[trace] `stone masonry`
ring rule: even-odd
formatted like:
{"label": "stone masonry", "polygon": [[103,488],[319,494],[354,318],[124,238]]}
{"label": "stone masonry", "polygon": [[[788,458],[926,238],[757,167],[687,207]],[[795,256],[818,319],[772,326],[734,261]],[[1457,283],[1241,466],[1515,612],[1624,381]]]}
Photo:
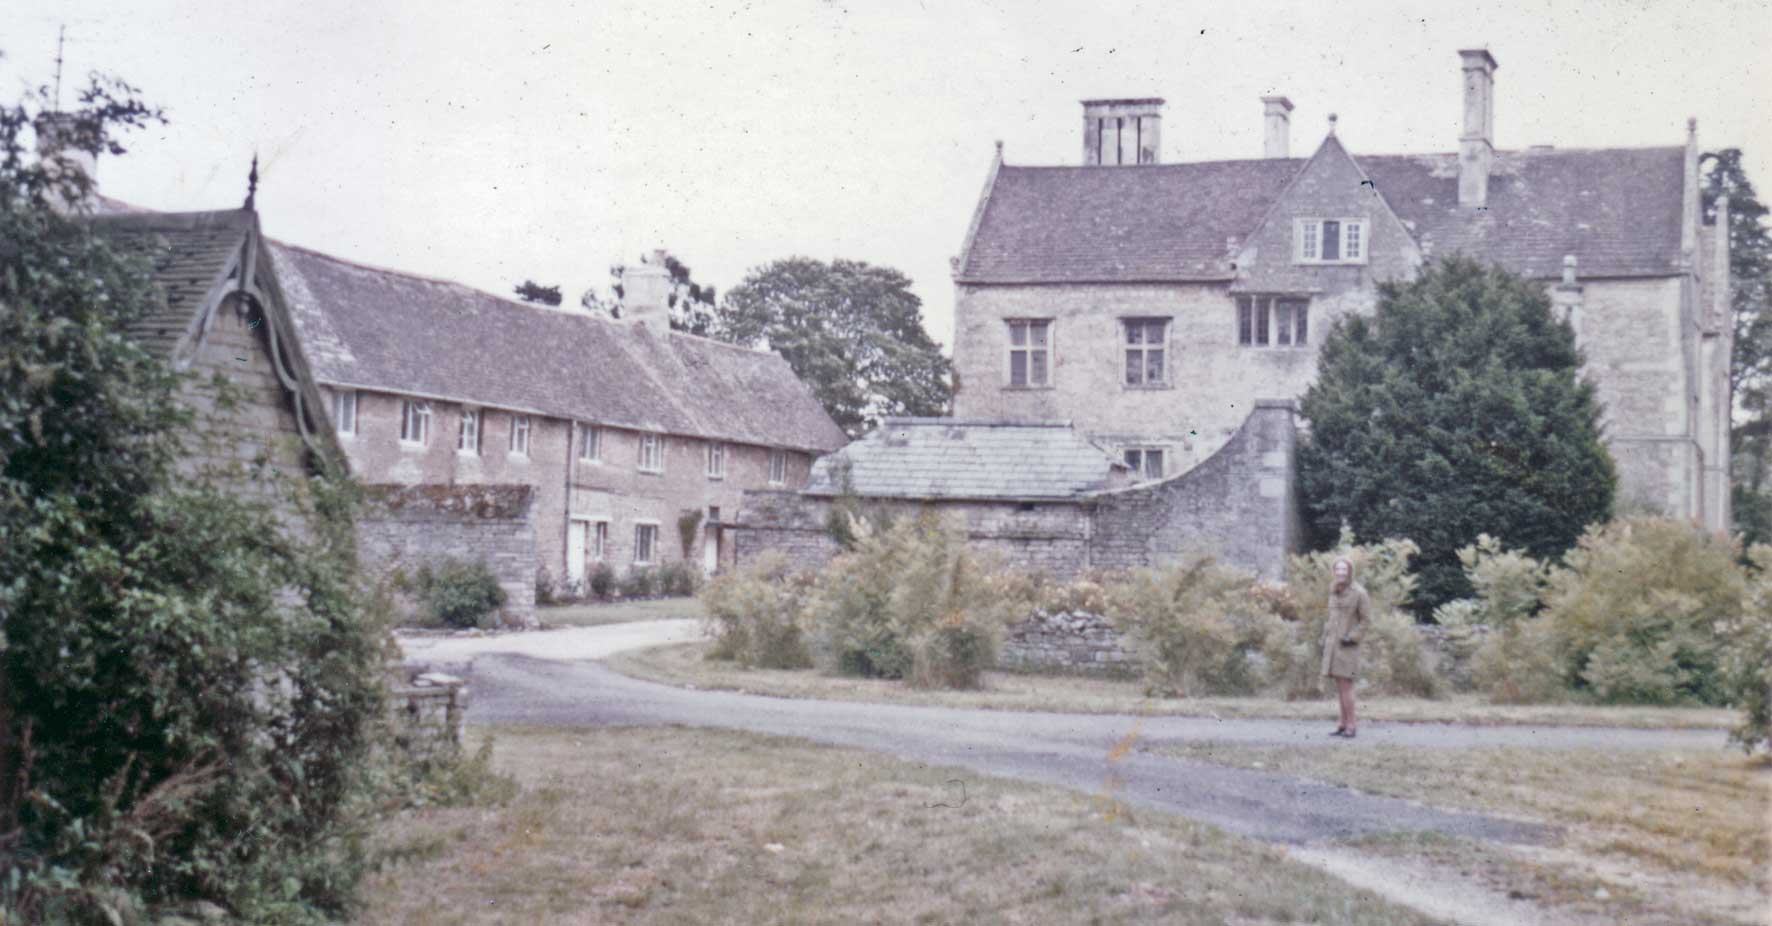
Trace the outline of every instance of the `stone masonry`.
{"label": "stone masonry", "polygon": [[451,559],[483,562],[491,568],[507,598],[499,623],[509,626],[532,626],[535,622],[535,586],[536,564],[535,517],[536,493],[525,485],[419,486],[367,486],[369,500],[357,519],[358,555],[366,576],[383,580],[400,571],[409,576],[423,566]]}
{"label": "stone masonry", "polygon": [[1124,649],[1122,633],[1102,616],[1086,612],[1062,612],[1051,614],[1038,612],[1029,618],[1010,627],[998,658],[999,668],[1018,671],[1117,677],[1134,674],[1137,668],[1134,658]]}

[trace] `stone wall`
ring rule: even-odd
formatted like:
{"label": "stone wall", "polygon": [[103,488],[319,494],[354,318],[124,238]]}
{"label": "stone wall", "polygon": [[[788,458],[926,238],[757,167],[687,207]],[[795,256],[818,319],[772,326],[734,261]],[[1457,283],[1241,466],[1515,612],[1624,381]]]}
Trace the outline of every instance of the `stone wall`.
{"label": "stone wall", "polygon": [[536,492],[528,485],[419,486],[374,485],[366,487],[369,498],[356,522],[360,562],[366,574],[379,580],[400,571],[409,576],[423,565],[449,559],[484,562],[492,569],[508,599],[499,617],[504,625],[529,626],[535,624],[536,526]]}
{"label": "stone wall", "polygon": [[1131,676],[1137,672],[1136,662],[1124,647],[1122,633],[1100,615],[1083,612],[1037,613],[1026,620],[1011,626],[999,653],[998,664],[1000,668],[1017,671],[1115,677]]}
{"label": "stone wall", "polygon": [[463,679],[421,667],[409,667],[402,670],[389,684],[389,717],[395,742],[414,760],[422,762],[452,758],[460,753],[470,690]]}
{"label": "stone wall", "polygon": [[843,550],[826,527],[830,505],[829,501],[784,490],[752,490],[744,493],[744,500],[734,520],[727,525],[732,535],[737,566],[742,567],[764,553],[773,552],[783,555],[798,569],[813,570],[821,568]]}

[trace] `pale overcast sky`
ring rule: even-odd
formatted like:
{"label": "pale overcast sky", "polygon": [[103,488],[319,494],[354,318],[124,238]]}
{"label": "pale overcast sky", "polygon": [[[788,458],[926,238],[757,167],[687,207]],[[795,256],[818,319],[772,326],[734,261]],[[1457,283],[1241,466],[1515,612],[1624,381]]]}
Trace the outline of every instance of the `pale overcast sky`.
{"label": "pale overcast sky", "polygon": [[952,343],[950,272],[998,138],[1011,164],[1077,164],[1082,97],[1165,96],[1164,161],[1260,156],[1262,94],[1285,93],[1293,99],[1293,154],[1308,154],[1322,138],[1327,113],[1340,113],[1339,134],[1355,154],[1455,150],[1461,109],[1457,48],[1487,45],[1499,62],[1495,123],[1500,148],[1680,145],[1687,115],[1700,119],[1700,145],[1745,147],[1753,180],[1772,195],[1772,11],[1760,0],[1644,0],[1429,3],[1319,2],[1010,3],[955,0],[714,4],[660,0],[596,2],[221,2],[0,0],[0,93],[10,100],[53,76],[57,26],[67,26],[67,84],[96,68],[123,76],[166,110],[170,124],[132,137],[128,156],[100,161],[103,192],[157,210],[237,207],[253,151],[262,153],[259,210],[269,235],[357,261],[460,280],[504,295],[525,276],[562,285],[570,300],[588,286],[606,287],[608,265],[663,244],[723,291],[759,264],[794,254],[853,258],[900,268],[914,279],[936,338]]}

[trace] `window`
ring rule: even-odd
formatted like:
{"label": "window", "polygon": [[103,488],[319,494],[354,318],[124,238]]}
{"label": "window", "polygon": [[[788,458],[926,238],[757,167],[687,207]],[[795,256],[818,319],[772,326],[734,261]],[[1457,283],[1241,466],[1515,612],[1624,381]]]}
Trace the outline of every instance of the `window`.
{"label": "window", "polygon": [[600,429],[593,426],[580,424],[578,428],[578,459],[587,462],[596,462],[600,460]]}
{"label": "window", "polygon": [[1265,295],[1244,295],[1236,298],[1237,314],[1238,344],[1245,346],[1279,346],[1302,347],[1308,345],[1308,318],[1309,300],[1301,297]]}
{"label": "window", "polygon": [[595,561],[605,561],[608,555],[609,525],[608,521],[595,521],[592,526],[591,546],[590,555]]}
{"label": "window", "polygon": [[431,409],[428,402],[409,400],[404,400],[402,404],[402,422],[400,439],[404,443],[420,446],[427,445],[431,415]]}
{"label": "window", "polygon": [[643,434],[640,439],[639,446],[638,468],[643,472],[662,473],[664,468],[664,459],[663,455],[664,441],[662,435],[652,434]]}
{"label": "window", "polygon": [[784,485],[786,480],[786,452],[782,450],[771,450],[769,454],[768,471],[768,482],[772,485]]}
{"label": "window", "polygon": [[461,415],[460,426],[458,434],[458,452],[467,453],[477,455],[481,452],[481,411],[477,409],[469,409],[463,408]]}
{"label": "window", "polygon": [[531,419],[525,415],[512,415],[509,444],[509,454],[528,457],[530,450]]}
{"label": "window", "polygon": [[333,397],[335,424],[337,433],[343,437],[357,434],[357,402],[358,394],[354,391],[336,392]]}
{"label": "window", "polygon": [[711,442],[706,445],[706,476],[711,479],[722,479],[724,475],[724,465],[726,454],[726,444],[718,442]]}
{"label": "window", "polygon": [[1339,219],[1297,219],[1295,257],[1299,263],[1364,263],[1367,222],[1362,219],[1343,218]]}
{"label": "window", "polygon": [[1124,381],[1126,385],[1161,385],[1167,382],[1165,360],[1168,319],[1128,319],[1123,321],[1125,366]]}
{"label": "window", "polygon": [[1044,387],[1050,385],[1051,320],[1009,320],[1009,382],[1011,387]]}
{"label": "window", "polygon": [[1159,448],[1131,448],[1124,450],[1124,461],[1138,478],[1147,479],[1158,479],[1164,476],[1164,450]]}
{"label": "window", "polygon": [[658,524],[637,524],[635,530],[634,554],[633,563],[637,565],[646,565],[653,563],[658,532]]}

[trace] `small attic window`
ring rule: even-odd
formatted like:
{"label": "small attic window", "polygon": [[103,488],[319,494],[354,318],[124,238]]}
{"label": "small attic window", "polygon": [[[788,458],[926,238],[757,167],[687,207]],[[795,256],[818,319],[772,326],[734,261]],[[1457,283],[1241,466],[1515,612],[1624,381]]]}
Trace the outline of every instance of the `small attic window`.
{"label": "small attic window", "polygon": [[1366,245],[1368,238],[1368,223],[1365,219],[1347,218],[1304,218],[1295,221],[1295,262],[1325,264],[1362,264],[1366,262]]}

